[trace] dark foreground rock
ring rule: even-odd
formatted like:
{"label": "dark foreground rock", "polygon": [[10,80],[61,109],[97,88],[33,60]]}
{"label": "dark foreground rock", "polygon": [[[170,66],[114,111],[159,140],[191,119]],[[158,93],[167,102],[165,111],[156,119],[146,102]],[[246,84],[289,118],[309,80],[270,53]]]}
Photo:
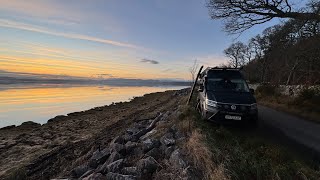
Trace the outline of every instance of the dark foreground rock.
{"label": "dark foreground rock", "polygon": [[[179,132],[175,126],[169,126],[167,130],[161,132],[161,131],[156,130],[158,123],[163,126],[163,122],[169,123],[170,112],[166,112],[160,114],[152,120],[147,119],[134,124],[121,134],[112,139],[108,146],[102,150],[95,150],[89,159],[88,166],[84,165],[79,166],[72,171],[73,177],[80,177],[81,175],[87,179],[111,179],[120,180],[147,179],[151,179],[156,176],[157,172],[165,173],[165,171],[172,171],[164,168],[165,164],[167,169],[168,167],[175,170],[176,177],[184,177],[184,179],[195,179],[193,178],[187,178],[192,176],[190,165],[186,159],[185,155],[176,144],[185,137]],[[160,132],[162,134],[155,135]],[[169,175],[172,172],[168,172]]]}

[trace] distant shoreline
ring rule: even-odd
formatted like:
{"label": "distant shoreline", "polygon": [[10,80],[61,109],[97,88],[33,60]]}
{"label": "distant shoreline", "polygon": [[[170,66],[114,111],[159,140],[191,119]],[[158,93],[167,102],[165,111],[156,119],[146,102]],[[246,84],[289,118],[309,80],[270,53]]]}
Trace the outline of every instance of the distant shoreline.
{"label": "distant shoreline", "polygon": [[[74,115],[78,113],[84,113],[88,111],[106,107],[114,105],[116,105],[124,103],[129,103],[135,98],[143,97],[143,96],[156,93],[162,93],[168,91],[177,91],[185,89],[187,89],[186,86],[180,86],[185,88],[183,88],[176,90],[170,90],[155,92],[143,94],[144,95],[132,97],[133,99],[126,101],[119,101],[110,103],[105,105],[93,107],[92,108],[80,111],[71,112],[64,115],[59,114],[54,117],[47,120],[45,124],[44,122],[43,124],[32,121],[27,121],[23,122],[19,125],[10,125],[2,127],[0,127],[0,131],[3,130],[8,130],[14,128],[22,127],[27,126],[29,129],[31,125],[33,127],[42,126],[49,123],[50,122],[62,120],[66,118],[71,115]],[[97,86],[98,88],[98,85],[81,85],[81,84],[74,86],[73,85],[59,86],[58,87],[52,84],[51,84],[48,86],[45,85],[46,88],[61,88],[59,87],[67,88],[78,87]],[[19,89],[38,88],[42,88],[45,87],[42,85],[41,85],[34,87],[35,86],[29,87],[23,86],[20,88]],[[166,86],[136,86],[139,87],[170,87],[170,85]],[[113,86],[116,87],[136,87],[134,86]],[[1,88],[0,87],[0,91],[6,89]],[[103,86],[110,86],[108,85],[100,85]],[[11,89],[17,89],[16,87],[15,87]],[[173,86],[171,87],[175,87],[177,86]]]}

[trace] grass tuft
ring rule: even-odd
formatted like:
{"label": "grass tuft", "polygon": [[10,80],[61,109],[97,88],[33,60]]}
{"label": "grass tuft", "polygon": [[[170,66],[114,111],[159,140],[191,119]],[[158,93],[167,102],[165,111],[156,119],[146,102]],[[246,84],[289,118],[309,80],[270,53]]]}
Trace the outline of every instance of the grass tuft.
{"label": "grass tuft", "polygon": [[213,157],[212,153],[207,146],[203,143],[205,140],[204,136],[197,129],[192,132],[192,133],[189,139],[186,143],[185,146],[196,167],[200,168],[204,173],[204,175],[205,179],[212,180],[217,179],[222,180],[229,179],[225,172],[225,170],[223,164],[218,165],[218,166],[213,162],[212,157]]}

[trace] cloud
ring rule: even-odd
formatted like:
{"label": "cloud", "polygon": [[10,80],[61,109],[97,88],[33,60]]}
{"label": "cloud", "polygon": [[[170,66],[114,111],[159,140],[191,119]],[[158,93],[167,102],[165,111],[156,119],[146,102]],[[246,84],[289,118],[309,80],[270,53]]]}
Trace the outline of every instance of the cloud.
{"label": "cloud", "polygon": [[84,35],[83,34],[69,33],[59,32],[53,31],[43,27],[14,21],[4,19],[0,19],[0,27],[12,28],[17,29],[35,32],[46,34],[63,37],[71,39],[85,40],[95,42],[112,45],[115,46],[129,48],[138,49],[142,49],[144,48],[128,43],[124,43],[107,39],[100,38]]}
{"label": "cloud", "polygon": [[159,64],[159,62],[155,60],[147,59],[145,58],[140,61],[140,62],[152,64]]}

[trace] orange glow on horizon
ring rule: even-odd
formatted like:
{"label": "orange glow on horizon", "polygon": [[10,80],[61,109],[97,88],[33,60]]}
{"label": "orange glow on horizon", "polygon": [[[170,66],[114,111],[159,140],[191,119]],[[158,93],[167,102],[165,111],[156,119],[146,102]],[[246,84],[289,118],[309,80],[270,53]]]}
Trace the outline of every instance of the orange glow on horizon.
{"label": "orange glow on horizon", "polygon": [[74,60],[66,59],[59,59],[36,57],[22,57],[18,55],[14,56],[6,55],[0,55],[0,64],[1,70],[12,72],[21,72],[38,74],[59,75],[65,75],[79,77],[88,77],[86,78],[96,77],[100,74],[110,74],[114,77],[121,78],[153,79],[160,78],[178,78],[177,74],[162,72],[157,69],[153,68],[148,68],[141,66],[140,67],[134,64],[123,64],[112,62],[83,62]]}

